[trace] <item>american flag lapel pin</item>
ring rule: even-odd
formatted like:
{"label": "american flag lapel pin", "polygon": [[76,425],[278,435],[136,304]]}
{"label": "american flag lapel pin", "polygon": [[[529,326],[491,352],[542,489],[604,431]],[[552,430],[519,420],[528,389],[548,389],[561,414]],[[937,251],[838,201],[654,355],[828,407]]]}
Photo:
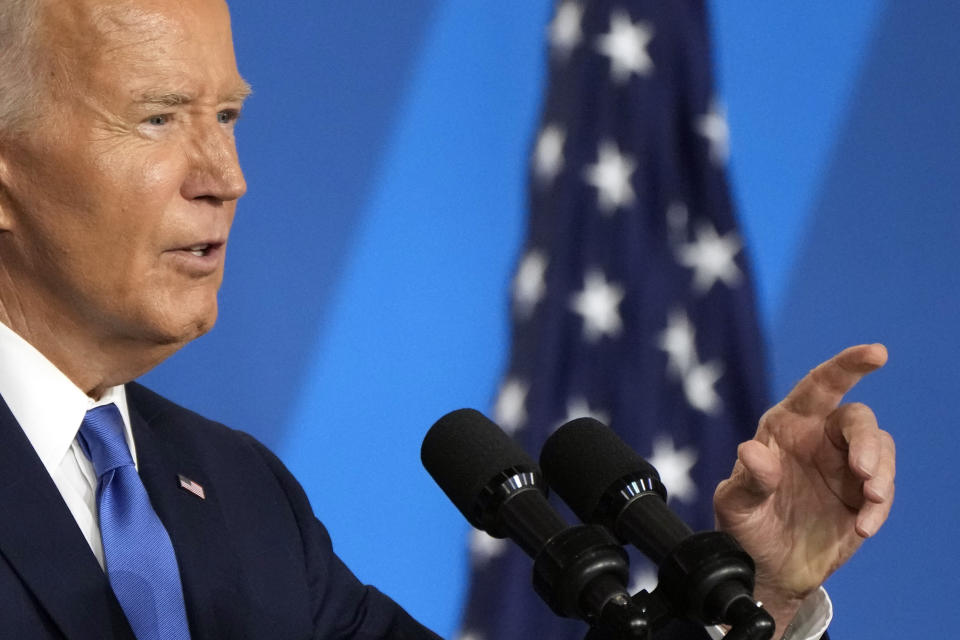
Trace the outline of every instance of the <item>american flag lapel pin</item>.
{"label": "american flag lapel pin", "polygon": [[205,493],[203,487],[196,482],[178,473],[178,481],[181,488],[195,495],[201,499],[205,499]]}

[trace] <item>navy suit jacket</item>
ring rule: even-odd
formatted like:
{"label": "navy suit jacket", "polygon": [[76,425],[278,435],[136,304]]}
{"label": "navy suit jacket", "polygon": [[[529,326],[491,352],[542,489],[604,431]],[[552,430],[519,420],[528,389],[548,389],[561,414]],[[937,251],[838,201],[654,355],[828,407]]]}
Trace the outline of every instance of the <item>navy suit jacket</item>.
{"label": "navy suit jacket", "polygon": [[[375,588],[362,585],[333,552],[327,532],[313,514],[303,490],[275,456],[253,438],[213,422],[177,406],[135,383],[127,386],[131,425],[137,446],[139,471],[154,507],[169,532],[179,564],[192,639],[304,640],[309,639],[414,640],[438,638]],[[48,473],[4,402],[0,401],[0,637],[22,639],[133,640],[133,635],[105,576]],[[205,492],[204,500],[178,486],[178,473],[201,484]]]}

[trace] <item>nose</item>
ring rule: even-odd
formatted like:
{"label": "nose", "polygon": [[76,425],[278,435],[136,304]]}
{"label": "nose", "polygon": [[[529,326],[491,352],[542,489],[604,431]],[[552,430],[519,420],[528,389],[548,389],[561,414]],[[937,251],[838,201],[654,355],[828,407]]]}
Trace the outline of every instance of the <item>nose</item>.
{"label": "nose", "polygon": [[181,187],[183,197],[190,200],[207,199],[218,202],[228,202],[238,200],[246,191],[246,183],[239,162],[234,138],[232,132],[218,124],[207,128],[190,142],[189,163],[188,172]]}

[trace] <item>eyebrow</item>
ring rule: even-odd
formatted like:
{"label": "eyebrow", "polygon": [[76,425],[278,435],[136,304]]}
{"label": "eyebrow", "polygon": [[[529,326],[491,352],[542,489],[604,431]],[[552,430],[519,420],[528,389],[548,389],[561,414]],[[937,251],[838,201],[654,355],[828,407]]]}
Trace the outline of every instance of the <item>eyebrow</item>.
{"label": "eyebrow", "polygon": [[[189,104],[195,101],[196,96],[192,94],[183,92],[171,91],[172,92],[155,93],[147,92],[141,95],[137,101],[142,104],[159,106],[169,108]],[[219,98],[219,102],[242,102],[252,94],[252,89],[250,85],[247,81],[241,79],[241,83],[224,95]]]}
{"label": "eyebrow", "polygon": [[193,101],[194,97],[185,93],[171,92],[165,93],[145,93],[138,98],[137,102],[142,104],[169,107],[174,107],[180,105],[187,104]]}
{"label": "eyebrow", "polygon": [[236,88],[225,96],[223,100],[225,102],[244,102],[253,92],[251,85],[245,80],[241,78],[240,83]]}

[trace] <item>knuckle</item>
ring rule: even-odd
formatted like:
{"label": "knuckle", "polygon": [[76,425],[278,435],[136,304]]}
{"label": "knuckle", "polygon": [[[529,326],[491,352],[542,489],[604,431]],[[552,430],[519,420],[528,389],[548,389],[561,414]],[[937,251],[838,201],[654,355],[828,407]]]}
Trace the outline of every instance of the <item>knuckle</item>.
{"label": "knuckle", "polygon": [[888,431],[881,429],[880,432],[880,436],[884,444],[889,448],[891,455],[895,455],[896,449],[896,444],[894,439]]}
{"label": "knuckle", "polygon": [[871,408],[865,404],[860,402],[852,402],[842,406],[844,417],[847,420],[863,423],[864,422],[876,423],[876,418],[875,414]]}
{"label": "knuckle", "polygon": [[763,428],[767,426],[770,421],[775,419],[771,417],[771,414],[774,414],[774,407],[764,412],[761,416],[758,422],[758,428]]}

